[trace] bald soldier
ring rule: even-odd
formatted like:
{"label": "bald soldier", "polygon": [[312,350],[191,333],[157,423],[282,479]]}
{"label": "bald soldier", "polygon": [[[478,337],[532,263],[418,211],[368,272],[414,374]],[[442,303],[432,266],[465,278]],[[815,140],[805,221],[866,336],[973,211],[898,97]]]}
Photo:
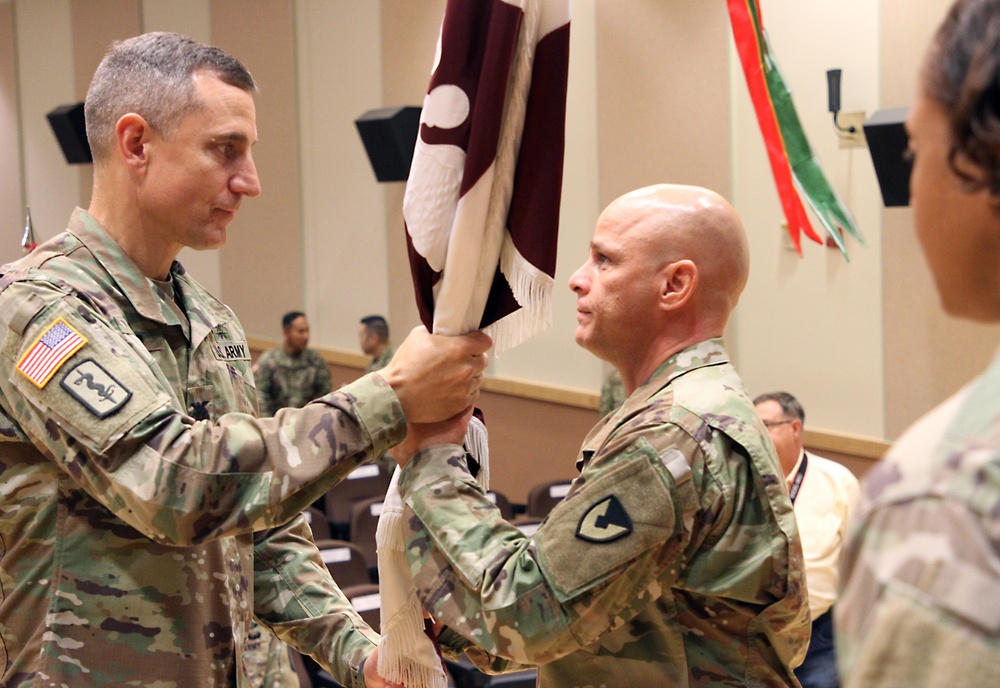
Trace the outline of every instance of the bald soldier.
{"label": "bald soldier", "polygon": [[617,199],[599,217],[587,262],[572,275],[569,285],[578,296],[576,342],[618,369],[629,397],[589,433],[576,460],[580,473],[569,493],[530,538],[502,519],[469,474],[461,444],[465,417],[434,425],[411,425],[407,440],[391,451],[402,468],[399,486],[407,511],[404,517],[411,568],[421,599],[436,621],[446,626],[439,639],[451,652],[466,649],[476,662],[494,672],[539,665],[538,686],[798,686],[791,669],[802,661],[810,633],[801,549],[791,505],[773,447],[720,337],[748,277],[748,249],[742,226],[733,208],[717,194],[701,188],[662,185],[641,189]]}
{"label": "bald soldier", "polygon": [[222,51],[176,34],[155,33],[114,44],[97,69],[86,98],[86,129],[94,158],[94,186],[90,207],[74,210],[67,229],[0,273],[0,686],[250,687],[252,670],[245,651],[252,618],[315,659],[347,687],[384,685],[374,671],[377,637],[348,603],[324,566],[301,511],[360,464],[380,455],[404,436],[407,420],[443,420],[475,402],[490,339],[483,334],[445,338],[416,330],[402,343],[391,366],[304,406],[260,420],[245,333],[232,311],[202,288],[175,259],[182,248],[219,249],[241,202],[262,192],[251,150],[257,138],[253,78],[240,62]]}

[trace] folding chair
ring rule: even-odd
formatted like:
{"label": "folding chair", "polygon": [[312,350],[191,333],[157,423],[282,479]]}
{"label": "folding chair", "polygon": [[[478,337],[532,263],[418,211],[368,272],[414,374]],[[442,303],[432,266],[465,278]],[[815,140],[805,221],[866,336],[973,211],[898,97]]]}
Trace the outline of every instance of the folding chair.
{"label": "folding chair", "polygon": [[527,515],[533,517],[545,517],[567,494],[571,486],[571,481],[565,480],[556,480],[538,484],[530,489],[527,502]]}
{"label": "folding chair", "polygon": [[316,541],[322,559],[336,583],[341,587],[372,583],[369,564],[361,550],[353,543],[341,540],[326,539]]}

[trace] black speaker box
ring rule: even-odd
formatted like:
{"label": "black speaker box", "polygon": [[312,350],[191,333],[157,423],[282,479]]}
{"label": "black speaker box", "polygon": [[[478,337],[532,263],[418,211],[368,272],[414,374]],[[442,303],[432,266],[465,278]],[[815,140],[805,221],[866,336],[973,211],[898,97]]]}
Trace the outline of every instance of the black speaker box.
{"label": "black speaker box", "polygon": [[407,106],[403,107],[370,110],[358,118],[355,122],[378,182],[405,181],[408,175],[419,127],[420,107]]}
{"label": "black speaker box", "polygon": [[905,155],[908,144],[908,137],[903,124],[908,113],[908,108],[896,108],[876,111],[863,125],[865,135],[885,207],[909,206],[909,181],[912,165]]}
{"label": "black speaker box", "polygon": [[46,115],[50,125],[59,143],[67,162],[72,164],[92,162],[92,156],[86,134],[84,111],[84,102],[57,107]]}

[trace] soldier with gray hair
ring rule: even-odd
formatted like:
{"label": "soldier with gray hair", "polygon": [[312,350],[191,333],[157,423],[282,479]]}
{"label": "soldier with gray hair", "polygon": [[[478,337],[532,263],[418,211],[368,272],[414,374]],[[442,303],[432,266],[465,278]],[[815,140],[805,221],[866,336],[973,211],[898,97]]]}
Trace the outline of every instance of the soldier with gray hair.
{"label": "soldier with gray hair", "polygon": [[636,190],[614,201],[599,217],[588,260],[569,280],[577,299],[577,343],[619,369],[628,397],[619,409],[602,419],[584,441],[576,463],[581,475],[531,538],[503,520],[471,476],[461,446],[465,428],[460,419],[433,425],[411,424],[407,439],[391,452],[402,467],[399,480],[411,570],[420,597],[433,619],[444,626],[439,640],[450,652],[463,650],[491,672],[538,664],[538,686],[565,688],[573,686],[798,686],[792,671],[805,654],[809,625],[802,555],[792,508],[772,445],[720,337],[748,277],[749,264],[746,237],[734,209],[717,194],[697,187],[662,185]]}
{"label": "soldier with gray hair", "polygon": [[396,364],[299,408],[259,420],[246,336],[232,311],[204,290],[175,259],[182,248],[219,249],[243,198],[261,193],[251,149],[257,137],[252,76],[234,57],[176,34],[142,35],[113,45],[99,67],[85,102],[95,162],[93,196],[88,210],[75,209],[67,230],[0,270],[0,514],[0,684],[7,686],[251,686],[251,671],[244,651],[253,619],[316,660],[345,685],[384,686],[375,669],[376,635],[352,609],[323,564],[301,511],[359,465],[382,454],[405,436],[406,422],[443,420],[472,405],[477,396],[490,339],[484,335],[438,338],[418,329],[399,347]]}
{"label": "soldier with gray hair", "polygon": [[[996,357],[982,374],[906,430],[887,455],[864,477],[858,514],[842,556],[844,588],[836,609],[837,653],[845,685],[862,687],[903,686],[911,687],[1000,686],[1000,357]],[[925,56],[915,99],[906,121],[912,167],[910,190],[915,231],[946,313],[980,322],[1000,322],[1000,0],[960,0],[949,9]]]}

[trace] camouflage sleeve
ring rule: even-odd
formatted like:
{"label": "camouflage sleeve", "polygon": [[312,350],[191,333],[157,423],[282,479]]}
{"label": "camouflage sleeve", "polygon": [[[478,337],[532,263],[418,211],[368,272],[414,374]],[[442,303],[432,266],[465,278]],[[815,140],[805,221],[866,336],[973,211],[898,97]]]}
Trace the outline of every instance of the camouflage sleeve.
{"label": "camouflage sleeve", "polygon": [[997,553],[1000,534],[995,516],[936,495],[883,506],[862,517],[855,529],[863,536],[851,539],[843,551],[841,572],[846,585],[835,607],[838,661],[845,686],[871,688],[906,686],[934,688],[969,685],[1000,686],[1000,558]]}
{"label": "camouflage sleeve", "polygon": [[273,417],[278,409],[274,396],[274,379],[275,369],[272,357],[266,352],[261,356],[254,374],[257,391],[259,409],[262,417]]}
{"label": "camouflage sleeve", "polygon": [[847,686],[1000,686],[1000,473],[1000,428],[997,403],[1000,367],[994,364],[988,371],[919,420],[898,439],[888,454],[864,475],[860,500],[841,557],[841,594],[834,608],[838,663]]}
{"label": "camouflage sleeve", "polygon": [[[28,318],[8,313],[0,365],[0,402],[32,442],[105,507],[152,540],[183,545],[273,527],[289,520],[360,464],[382,454],[405,436],[405,417],[392,389],[377,376],[368,376],[301,409],[283,409],[275,418],[259,419],[244,413],[227,413],[214,422],[194,419],[182,409],[171,387],[137,337],[125,337],[77,299],[33,292],[44,305]],[[41,383],[18,367],[52,328],[79,335],[78,348],[64,356],[57,371]],[[13,287],[5,291],[3,302],[10,307]],[[238,371],[229,366],[236,385]]]}
{"label": "camouflage sleeve", "polygon": [[285,526],[255,535],[254,562],[254,601],[256,618],[280,638],[299,651],[312,657],[343,686],[363,686],[360,672],[363,662],[377,646],[378,636],[361,618],[346,599],[321,560],[304,518],[298,517]]}
{"label": "camouflage sleeve", "polygon": [[656,450],[644,435],[634,434],[616,439],[588,464],[572,489],[530,539],[502,519],[468,473],[459,447],[439,447],[418,454],[401,473],[400,492],[412,518],[404,518],[411,568],[421,600],[437,619],[492,655],[528,665],[542,664],[587,646],[603,634],[625,623],[661,593],[663,583],[676,573],[675,561],[688,535],[683,514],[697,503],[690,495],[690,472],[682,452],[698,451],[684,432],[664,430],[659,438],[670,450]]}

